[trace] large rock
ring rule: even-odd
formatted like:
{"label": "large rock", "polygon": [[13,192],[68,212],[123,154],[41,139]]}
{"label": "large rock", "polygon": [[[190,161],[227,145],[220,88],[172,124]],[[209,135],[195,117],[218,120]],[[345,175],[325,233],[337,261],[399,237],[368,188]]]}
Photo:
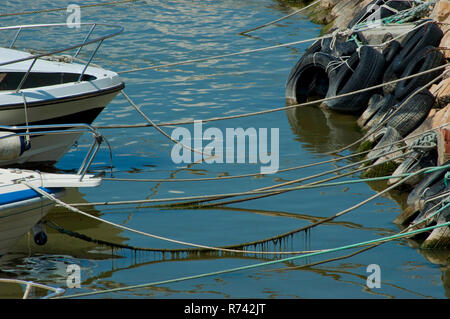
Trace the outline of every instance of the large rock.
{"label": "large rock", "polygon": [[[450,59],[450,26],[445,27],[447,28],[443,28],[444,34],[444,36],[441,41],[440,46],[442,48],[446,48],[448,49],[444,50],[443,51],[445,58]],[[450,20],[449,18],[448,20]]]}
{"label": "large rock", "polygon": [[[439,46],[443,48],[450,48],[450,1],[446,0],[442,0],[437,2],[432,13],[431,13],[430,17],[436,21],[441,22],[440,26],[443,32],[444,32],[444,36]],[[450,60],[450,50],[442,50],[446,58]]]}
{"label": "large rock", "polygon": [[310,17],[314,22],[327,25],[325,29],[326,31],[332,28],[346,29],[348,24],[355,15],[366,5],[372,1],[370,0],[352,0],[348,1],[338,0],[322,0],[319,4],[310,10],[309,13]]}
{"label": "large rock", "polygon": [[440,0],[442,1],[437,2],[431,14],[431,18],[439,22],[446,22],[446,24],[449,19],[450,21],[450,1],[444,0]]}
{"label": "large rock", "polygon": [[450,78],[447,78],[437,84],[432,86],[430,90],[431,93],[435,96],[436,100],[435,105],[439,108],[443,108],[447,106],[450,102]]}
{"label": "large rock", "polygon": [[442,165],[450,159],[450,126],[445,124],[450,124],[450,103],[446,107],[438,111],[433,117],[432,124],[432,128],[440,128],[436,131],[438,136],[438,146],[437,144],[438,152],[438,165]]}
{"label": "large rock", "polygon": [[[414,141],[416,137],[423,133],[432,129],[440,127],[445,124],[450,122],[450,103],[447,106],[441,109],[432,109],[426,119],[418,128],[408,135],[406,142],[409,145]],[[450,124],[447,128],[450,129]]]}
{"label": "large rock", "polygon": [[[447,105],[447,106],[437,112],[436,113],[433,117],[432,120],[432,128],[437,128],[445,124],[450,122],[450,104]],[[449,128],[450,130],[450,126],[449,124]]]}
{"label": "large rock", "polygon": [[331,14],[336,17],[334,23],[334,27],[337,27],[341,29],[346,29],[348,24],[359,12],[361,10],[373,0],[366,0],[346,1],[342,1],[338,1],[331,11]]}

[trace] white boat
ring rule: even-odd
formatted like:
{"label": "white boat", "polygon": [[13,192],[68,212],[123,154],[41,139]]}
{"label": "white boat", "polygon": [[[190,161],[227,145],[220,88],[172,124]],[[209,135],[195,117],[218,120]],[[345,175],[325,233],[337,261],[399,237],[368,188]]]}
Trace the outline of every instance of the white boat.
{"label": "white boat", "polygon": [[[64,23],[50,25],[34,25],[7,27],[0,28],[0,31],[14,30],[16,34],[9,48],[0,48],[0,125],[17,126],[77,123],[91,124],[112,99],[124,88],[124,84],[117,73],[92,65],[91,61],[104,40],[121,32],[117,32],[88,41],[89,36],[98,24],[93,24],[90,32],[83,41],[76,45],[58,50],[34,55],[30,53],[13,49],[21,33],[28,29],[56,27],[65,27]],[[0,166],[4,167],[13,164],[44,162],[56,163],[65,154],[79,137],[79,135],[56,135],[34,136],[31,141],[29,149],[18,158],[13,160],[0,160]],[[62,59],[55,58],[55,54],[78,49],[74,56],[78,55],[80,49],[89,44],[98,44],[91,54],[89,61],[82,63],[73,62],[73,57]]]}
{"label": "white boat", "polygon": [[101,183],[101,179],[86,175],[80,182],[80,176],[76,174],[61,174],[43,173],[36,171],[13,169],[0,169],[0,256],[4,254],[17,243],[17,241],[38,223],[41,219],[45,217],[48,211],[54,206],[55,202],[43,196],[27,185],[42,189],[48,193],[58,198],[62,196],[66,187],[93,187],[97,186]]}
{"label": "white boat", "polygon": [[[99,133],[93,129],[86,125],[73,125],[73,127],[64,126],[62,130],[60,126],[53,127],[49,126],[29,127],[34,132],[30,133],[18,133],[18,137],[22,137],[22,134],[39,135],[76,135],[90,130],[94,137],[94,142],[88,152],[77,174],[65,174],[45,173],[31,170],[13,169],[0,169],[0,256],[3,255],[13,248],[17,241],[35,226],[41,219],[45,217],[49,210],[55,205],[54,201],[40,194],[36,189],[41,189],[57,198],[62,196],[66,188],[75,187],[93,187],[98,186],[102,180],[91,175],[85,175],[100,146],[101,140]],[[0,141],[17,137],[12,133],[11,136],[0,138]],[[8,128],[12,129],[22,130],[24,127]]]}

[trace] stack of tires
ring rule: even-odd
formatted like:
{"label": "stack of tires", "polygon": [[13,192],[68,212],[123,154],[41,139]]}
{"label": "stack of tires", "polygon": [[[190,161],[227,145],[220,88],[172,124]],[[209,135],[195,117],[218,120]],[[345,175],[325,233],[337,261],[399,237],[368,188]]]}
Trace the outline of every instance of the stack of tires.
{"label": "stack of tires", "polygon": [[[286,83],[286,99],[288,104],[300,104],[315,99],[328,98],[321,106],[340,112],[359,114],[366,109],[369,100],[374,91],[370,91],[358,94],[350,95],[340,98],[333,98],[338,95],[342,95],[367,88],[382,83],[386,64],[386,56],[372,47],[368,46],[359,47],[352,38],[336,35],[332,29],[328,34],[334,36],[323,40],[317,41],[309,48],[293,68]],[[374,0],[361,10],[348,24],[347,28],[352,30],[362,22],[377,18],[385,18],[412,7],[410,1],[384,0]],[[360,40],[365,41],[361,33],[356,33]],[[396,55],[391,50],[390,56]]]}
{"label": "stack of tires", "polygon": [[[435,68],[445,64],[445,57],[437,48],[443,36],[441,29],[434,22],[429,22],[414,30],[407,35],[402,42],[392,41],[383,49],[382,54],[385,60],[386,68],[382,76],[382,81],[386,84],[381,91],[375,94],[370,98],[368,107],[358,120],[358,124],[365,129],[372,129],[389,117],[385,125],[394,127],[403,138],[419,126],[426,118],[434,103],[434,98],[427,88],[419,90],[442,73],[442,69],[424,74],[391,84],[389,82],[421,73]],[[401,107],[393,116],[389,115]]]}
{"label": "stack of tires", "polygon": [[[310,46],[292,69],[286,84],[286,99],[288,104],[299,104],[319,99],[323,100],[320,106],[338,112],[355,114],[359,116],[358,125],[369,132],[388,132],[391,136],[386,136],[383,140],[391,140],[393,136],[400,141],[421,125],[428,115],[434,104],[434,97],[429,91],[427,85],[443,72],[443,68],[430,72],[425,72],[445,64],[446,60],[438,47],[444,34],[435,22],[424,20],[417,21],[414,28],[400,41],[394,40],[391,34],[387,33],[383,38],[384,47],[367,45],[362,33],[353,31],[351,37],[332,29],[329,33],[330,37],[317,41]],[[409,158],[398,160],[397,165],[405,161],[395,173],[401,174],[420,169],[424,165],[429,165],[436,161],[435,149],[418,145],[416,152]],[[375,0],[360,12],[348,25],[349,30],[374,13],[371,6],[383,6],[379,13],[383,17],[393,14],[389,8],[404,10],[412,5],[406,1],[391,1]],[[371,134],[371,147],[381,142],[385,134]],[[377,89],[367,90],[369,87],[386,84]],[[407,79],[398,82],[402,77]],[[384,154],[379,154],[380,159]],[[411,184],[416,180],[411,179]],[[418,74],[422,75],[410,77]]]}
{"label": "stack of tires", "polygon": [[[381,92],[375,94],[370,98],[368,106],[358,121],[359,125],[370,132],[375,131],[381,126],[389,128],[396,131],[399,141],[408,136],[425,121],[435,101],[434,96],[430,93],[427,85],[440,75],[444,71],[440,69],[430,72],[422,73],[446,64],[444,55],[437,48],[443,36],[441,29],[434,22],[428,22],[408,34],[402,42],[392,41],[382,52],[387,64],[386,70],[383,75],[383,84],[399,79],[421,74],[401,81],[384,86]],[[394,161],[399,166],[392,172],[383,172],[398,175],[416,172],[423,168],[437,165],[437,137],[434,133],[426,138],[422,136],[411,142],[410,146],[403,157]],[[404,182],[401,186],[412,189],[422,180],[419,175]],[[392,179],[387,183],[391,186],[399,179]],[[381,142],[375,140],[372,142],[378,142],[375,147]]]}
{"label": "stack of tires", "polygon": [[[362,91],[370,87],[385,83],[432,69],[446,63],[443,55],[437,48],[443,36],[441,29],[434,23],[429,22],[414,30],[407,35],[402,42],[393,40],[380,52],[372,46],[366,45],[359,46],[353,41],[348,38],[336,36],[317,41],[309,48],[292,69],[286,83],[286,99],[288,104],[299,104],[317,99],[327,99],[320,106],[339,112],[356,114],[361,116],[358,122],[361,127],[369,129],[381,122],[386,115],[391,113],[416,90],[429,82],[441,73],[443,69],[392,84],[388,84],[381,89],[376,89],[353,94],[352,92]],[[391,119],[388,124],[398,129],[401,135],[405,136],[421,124],[429,112],[434,102],[433,98],[427,90],[423,90],[402,107]],[[390,40],[388,34],[384,41]]]}
{"label": "stack of tires", "polygon": [[286,99],[289,104],[300,104],[311,100],[327,98],[326,102],[322,103],[323,106],[336,111],[347,113],[358,113],[364,110],[370,98],[374,91],[368,91],[363,93],[348,95],[344,97],[336,98],[334,97],[370,87],[381,83],[385,66],[385,60],[382,54],[372,47],[368,46],[358,47],[355,41],[336,36],[317,41],[309,48],[292,69],[286,84]]}
{"label": "stack of tires", "polygon": [[[369,132],[369,140],[360,149],[373,148],[366,157],[372,160],[374,175],[399,175],[417,172],[423,168],[437,165],[437,135],[433,132],[421,135],[407,145],[403,140],[424,122],[435,102],[435,98],[429,91],[430,83],[443,73],[443,68],[437,68],[447,63],[446,59],[438,47],[444,34],[437,24],[431,21],[422,20],[400,41],[395,41],[391,34],[386,34],[383,41],[386,45],[380,50],[365,44],[363,35],[354,31],[352,38],[340,36],[340,33],[332,31],[330,38],[315,42],[305,53],[293,68],[286,83],[286,98],[288,104],[299,104],[313,100],[322,99],[321,106],[338,112],[351,113],[359,116],[358,125]],[[450,217],[450,208],[446,209],[443,213],[433,215],[450,190],[450,173],[446,168],[424,177],[422,175],[412,176],[401,185],[411,190],[405,210],[395,221],[401,224],[418,223],[427,217],[433,217],[420,227],[447,222]],[[374,0],[352,19],[347,28],[355,30],[361,21],[372,18],[375,13],[382,18],[392,15],[396,10],[401,11],[412,7],[410,1],[396,1]],[[450,243],[450,235],[437,228],[427,239],[422,247],[440,247],[443,237]],[[399,178],[391,178],[387,183],[391,185],[399,181]],[[368,90],[364,89],[382,84],[382,88]],[[356,35],[363,45],[354,41]],[[402,152],[406,146],[408,151]]]}

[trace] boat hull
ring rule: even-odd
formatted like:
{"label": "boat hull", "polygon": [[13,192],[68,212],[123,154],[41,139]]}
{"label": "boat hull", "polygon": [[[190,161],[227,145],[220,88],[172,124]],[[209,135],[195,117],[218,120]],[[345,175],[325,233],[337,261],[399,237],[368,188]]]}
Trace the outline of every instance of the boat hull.
{"label": "boat hull", "polygon": [[[43,103],[38,102],[27,106],[28,125],[68,124],[81,123],[92,124],[97,117],[118,93],[124,86],[120,84],[110,90],[105,90],[101,91],[96,94],[89,93],[76,97],[56,99],[50,102]],[[42,163],[52,164],[58,162],[70,149],[73,145],[80,137],[83,133],[76,133],[52,135],[53,134],[41,135],[31,137],[31,148],[23,153],[19,158],[12,160],[0,160],[0,166],[5,167],[17,164],[22,165],[26,163],[31,165]],[[0,117],[2,125],[18,126],[25,126],[24,119],[24,107],[22,105],[14,108],[10,107],[6,107],[0,108]]]}
{"label": "boat hull", "polygon": [[[54,202],[44,198],[34,198],[28,199],[3,205],[0,206],[0,257],[9,251],[10,251],[19,240],[37,223],[43,218],[54,205]],[[62,196],[63,191],[53,195]]]}
{"label": "boat hull", "polygon": [[0,255],[4,254],[14,247],[18,240],[36,225],[41,219],[45,217],[49,210],[55,205],[55,201],[49,196],[43,195],[41,191],[51,195],[56,198],[60,198],[64,195],[67,188],[89,187],[95,187],[101,184],[101,179],[90,175],[66,174],[44,173],[36,171],[17,169],[0,169]]}
{"label": "boat hull", "polygon": [[[39,59],[34,63],[30,60],[0,66],[0,125],[9,126],[43,125],[56,124],[92,124],[100,113],[125,86],[117,73],[98,67],[89,66],[85,69],[84,64],[56,62]],[[53,163],[58,162],[82,134],[60,134],[57,138],[51,135],[31,137],[31,149],[26,151],[18,159],[0,160],[0,166],[4,167],[16,164],[49,162]],[[28,58],[32,55],[25,52],[10,49],[0,48],[0,62],[3,60],[10,61],[11,57],[20,58]],[[20,90],[15,89],[18,85],[19,80],[24,77],[32,65],[33,67]],[[77,81],[77,75],[84,73],[83,79]]]}

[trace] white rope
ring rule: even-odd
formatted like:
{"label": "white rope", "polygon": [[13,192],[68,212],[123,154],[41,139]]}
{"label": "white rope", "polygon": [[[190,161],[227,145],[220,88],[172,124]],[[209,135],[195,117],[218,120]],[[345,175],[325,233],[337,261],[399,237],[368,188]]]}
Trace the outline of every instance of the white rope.
{"label": "white rope", "polygon": [[[234,119],[255,116],[281,111],[283,111],[294,108],[312,105],[354,95],[374,90],[379,88],[383,88],[384,86],[397,83],[440,70],[449,67],[450,63],[449,63],[421,72],[408,76],[362,89],[326,98],[303,103],[280,107],[267,110],[248,113],[244,114],[220,117],[216,117],[207,119],[201,119],[202,123]],[[132,128],[148,127],[151,125],[141,124],[135,124],[133,125],[120,125],[98,126],[92,126],[98,129]],[[195,123],[195,120],[191,120],[187,121],[167,122],[156,124],[161,127],[165,126],[186,125]]]}
{"label": "white rope", "polygon": [[130,104],[145,120],[162,134],[174,143],[192,152],[194,152],[202,155],[202,160],[207,160],[203,158],[205,155],[211,158],[212,158],[216,157],[210,154],[202,152],[204,151],[199,151],[188,146],[174,139],[160,128],[143,112],[140,109],[125,93],[122,89],[121,93]]}
{"label": "white rope", "polygon": [[256,254],[268,254],[272,255],[287,254],[301,254],[313,252],[322,250],[307,251],[289,252],[284,252],[276,251],[272,252],[262,251],[256,251],[240,250],[223,248],[203,245],[182,241],[160,236],[137,230],[121,225],[114,223],[98,217],[94,216],[82,211],[77,208],[70,205],[60,200],[49,193],[40,188],[34,186],[24,181],[19,182],[23,184],[45,197],[63,207],[75,213],[80,214],[84,216],[120,229],[132,232],[143,236],[165,241],[192,247],[208,250],[212,250],[235,253]]}
{"label": "white rope", "polygon": [[28,112],[26,98],[22,90],[21,92],[24,103],[24,113],[25,117],[26,131],[27,135],[26,136],[26,140],[27,144],[30,144],[30,134],[28,118]]}
{"label": "white rope", "polygon": [[[333,61],[329,62],[325,70],[328,73],[330,73],[341,67],[344,64],[346,64],[349,69],[354,73],[354,69],[349,65],[348,61],[350,57],[351,56],[339,56],[339,61]],[[331,67],[333,68],[329,69],[331,65]]]}
{"label": "white rope", "polygon": [[[436,128],[432,128],[421,133],[411,134],[399,141],[394,142],[380,147],[376,146],[372,149],[344,156],[338,158],[334,158],[329,160],[316,162],[299,166],[281,169],[276,173],[281,173],[289,171],[302,169],[311,167],[330,163],[337,162],[350,158],[360,156],[368,153],[372,151],[382,149],[396,144],[400,142],[405,142],[412,139],[422,136],[430,132],[433,132],[443,127],[450,125],[450,123],[446,123],[438,126]],[[110,178],[104,177],[103,180],[109,181],[144,182],[192,182],[207,181],[222,180],[263,176],[263,173],[248,173],[250,174],[235,175],[231,175],[216,177],[197,178],[175,179],[141,179],[119,178]]]}
{"label": "white rope", "polygon": [[134,72],[163,68],[181,65],[199,62],[203,62],[211,60],[215,60],[234,56],[241,55],[258,52],[261,52],[278,48],[293,46],[291,45],[306,43],[318,40],[329,38],[331,36],[326,36],[318,37],[304,40],[296,41],[288,43],[282,44],[266,47],[255,49],[248,49],[237,52],[221,55],[207,57],[195,59],[186,60],[178,62],[162,64],[154,66],[145,67],[115,72],[118,74],[124,74]]}
{"label": "white rope", "polygon": [[[350,167],[373,161],[375,159],[366,159],[359,162],[348,165],[345,167],[341,167],[314,175],[306,177],[293,181],[272,185],[263,189],[255,189],[242,192],[221,194],[203,195],[190,196],[167,198],[150,199],[140,200],[119,201],[84,203],[71,203],[70,205],[79,207],[86,206],[104,206],[138,204],[152,203],[171,202],[175,202],[191,200],[213,200],[250,195],[258,195],[263,194],[274,195],[297,190],[307,189],[328,186],[320,186],[325,182],[351,175],[357,172],[369,169],[391,161],[393,159],[386,159],[378,163],[364,167],[339,175],[322,180],[299,186],[287,188],[279,188],[290,184],[297,183],[326,175],[340,171]],[[396,149],[382,154],[387,155],[395,153],[400,150]],[[406,155],[407,153],[394,157],[396,158],[400,158]],[[406,149],[408,147],[406,146],[400,149]],[[402,177],[400,176],[394,176],[391,178],[398,177]]]}
{"label": "white rope", "polygon": [[[41,195],[69,210],[100,222],[105,223],[117,228],[139,234],[148,237],[179,244],[203,249],[237,253],[244,253],[248,254],[252,253],[259,254],[268,254],[272,255],[287,254],[300,254],[323,251],[321,250],[294,252],[283,252],[277,251],[275,252],[251,251],[230,249],[196,244],[172,239],[144,232],[111,222],[84,212],[56,198],[56,197],[40,188],[32,185],[24,181],[20,181],[20,182]],[[351,207],[341,211],[330,217],[328,217],[309,226],[316,226],[334,219],[354,210],[379,197],[389,191],[397,187],[409,179],[430,169],[431,168],[424,168],[405,177],[393,185],[363,201]]]}
{"label": "white rope", "polygon": [[313,6],[321,2],[322,2],[322,0],[318,0],[294,12],[284,16],[280,18],[264,24],[260,26],[249,29],[245,31],[238,33],[242,35],[243,35],[262,28],[266,27],[281,21],[299,13],[300,13]]}

